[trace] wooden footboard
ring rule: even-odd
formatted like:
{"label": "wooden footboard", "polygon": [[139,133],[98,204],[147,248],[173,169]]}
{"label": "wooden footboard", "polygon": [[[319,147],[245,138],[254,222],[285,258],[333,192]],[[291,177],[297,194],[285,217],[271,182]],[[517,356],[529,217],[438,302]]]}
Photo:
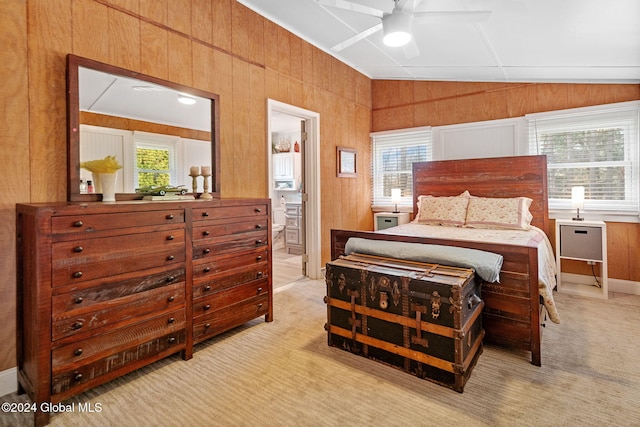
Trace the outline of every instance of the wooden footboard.
{"label": "wooden footboard", "polygon": [[537,366],[541,366],[541,307],[538,289],[538,262],[537,249],[521,246],[450,240],[383,234],[365,231],[335,230],[331,231],[331,260],[335,259],[342,255],[347,241],[351,236],[369,239],[434,244],[469,248],[501,254],[504,258],[500,276],[500,283],[482,282],[482,298],[485,302],[482,323],[486,333],[485,340],[506,347],[531,351],[531,363]]}

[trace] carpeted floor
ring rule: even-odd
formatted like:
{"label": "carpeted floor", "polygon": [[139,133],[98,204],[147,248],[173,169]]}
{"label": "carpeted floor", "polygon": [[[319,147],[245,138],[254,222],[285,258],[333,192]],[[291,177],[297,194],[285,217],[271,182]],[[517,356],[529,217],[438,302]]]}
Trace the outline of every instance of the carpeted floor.
{"label": "carpeted floor", "polygon": [[[638,358],[638,333],[640,329],[640,296],[617,294],[610,300],[604,301],[558,294],[556,300],[563,324],[548,323],[543,338],[543,367],[535,367],[528,362],[528,355],[487,345],[462,394],[355,355],[328,346],[323,326],[326,316],[323,282],[306,280],[279,288],[274,297],[275,321],[267,324],[260,319],[198,346],[192,360],[184,362],[176,355],[71,399],[65,403],[75,403],[75,412],[54,414],[50,426],[365,426],[374,425],[397,426],[640,426],[640,374]],[[33,417],[2,413],[0,424],[6,426],[30,425]],[[101,412],[89,413],[77,411],[80,403],[101,406]],[[12,394],[0,399],[4,401],[29,401],[25,397]]]}

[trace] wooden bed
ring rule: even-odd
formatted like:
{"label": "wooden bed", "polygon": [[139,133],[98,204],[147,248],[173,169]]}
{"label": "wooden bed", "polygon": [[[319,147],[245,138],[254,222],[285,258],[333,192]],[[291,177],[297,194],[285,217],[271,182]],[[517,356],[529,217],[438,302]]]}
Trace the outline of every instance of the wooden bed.
{"label": "wooden bed", "polygon": [[[486,332],[485,341],[508,347],[531,352],[531,364],[541,366],[541,323],[547,317],[538,291],[538,250],[534,247],[395,235],[365,231],[335,230],[331,232],[331,259],[335,259],[344,253],[345,244],[350,237],[446,245],[470,248],[501,254],[504,258],[499,283],[484,282],[482,286],[482,298],[485,303],[482,322]],[[531,224],[548,233],[547,165],[545,156],[518,156],[512,157],[413,163],[414,214],[415,218],[418,195],[457,196],[467,189],[473,196],[490,197],[530,197],[533,201],[530,208],[533,218]]]}

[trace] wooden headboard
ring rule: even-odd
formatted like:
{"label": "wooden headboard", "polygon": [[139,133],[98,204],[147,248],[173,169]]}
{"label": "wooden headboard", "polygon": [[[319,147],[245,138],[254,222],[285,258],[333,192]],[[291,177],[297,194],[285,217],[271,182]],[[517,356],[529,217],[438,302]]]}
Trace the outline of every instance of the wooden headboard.
{"label": "wooden headboard", "polygon": [[525,196],[533,200],[530,211],[533,216],[532,225],[538,227],[548,234],[549,230],[547,183],[547,163],[546,156],[523,156],[422,162],[413,164],[414,218],[417,213],[417,198],[421,195],[444,196],[453,196],[461,194],[464,190],[468,190],[472,196],[505,198]]}

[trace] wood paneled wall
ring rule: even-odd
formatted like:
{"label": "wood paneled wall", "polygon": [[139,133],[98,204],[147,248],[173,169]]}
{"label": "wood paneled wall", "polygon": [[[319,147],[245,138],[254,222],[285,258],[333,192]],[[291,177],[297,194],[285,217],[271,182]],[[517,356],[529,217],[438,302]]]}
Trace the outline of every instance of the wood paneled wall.
{"label": "wood paneled wall", "polygon": [[[0,231],[5,255],[0,260],[4,272],[0,284],[0,342],[7,343],[0,350],[0,372],[15,365],[15,204],[21,202],[49,202],[66,200],[66,131],[65,56],[70,53],[219,94],[221,111],[221,185],[223,197],[268,197],[266,113],[267,97],[320,113],[322,230],[334,227],[371,228],[369,169],[370,156],[369,135],[371,128],[371,80],[233,0],[3,0],[0,4],[0,41],[5,53],[0,70],[2,103],[1,126],[0,174],[4,189],[0,194]],[[337,179],[335,155],[337,145],[358,149],[358,179]],[[329,231],[323,234],[323,260],[329,260]]]}
{"label": "wood paneled wall", "polygon": [[[372,82],[372,129],[377,131],[424,126],[438,126],[519,117],[529,113],[548,111],[636,100],[640,100],[640,84],[613,85],[599,84],[559,84],[525,83],[520,84],[498,83],[437,82],[385,81],[377,80]],[[610,278],[640,282],[640,268],[636,262],[640,257],[640,223],[614,223],[607,223],[608,271]],[[592,273],[581,264],[566,263],[563,271],[584,274]],[[554,243],[554,232],[552,228],[548,233]]]}

